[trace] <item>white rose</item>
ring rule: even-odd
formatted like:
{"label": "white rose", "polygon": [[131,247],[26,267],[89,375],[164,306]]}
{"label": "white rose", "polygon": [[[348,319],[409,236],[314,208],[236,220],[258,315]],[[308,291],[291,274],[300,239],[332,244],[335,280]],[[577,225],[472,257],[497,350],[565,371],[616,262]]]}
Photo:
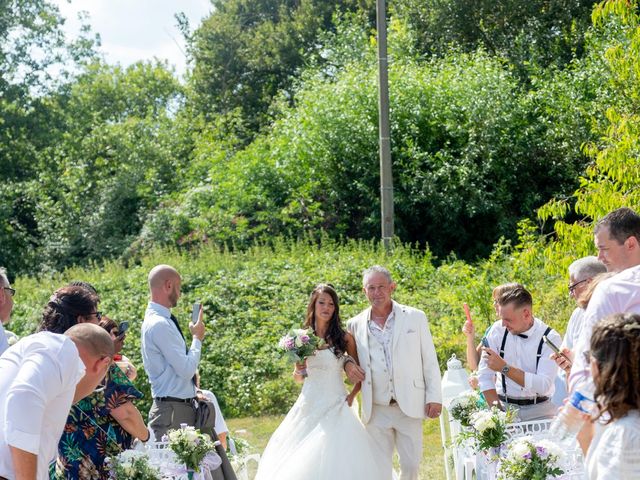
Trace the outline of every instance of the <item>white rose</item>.
{"label": "white rose", "polygon": [[494,421],[493,416],[491,411],[480,411],[473,414],[471,418],[471,421],[474,428],[481,433],[485,431],[490,428],[494,428],[496,426]]}
{"label": "white rose", "polygon": [[512,460],[522,460],[523,456],[530,452],[530,447],[529,443],[530,437],[524,437],[519,439],[512,444],[509,449],[508,457]]}
{"label": "white rose", "polygon": [[301,339],[300,336],[296,336],[295,343],[296,347],[301,347],[303,344]]}

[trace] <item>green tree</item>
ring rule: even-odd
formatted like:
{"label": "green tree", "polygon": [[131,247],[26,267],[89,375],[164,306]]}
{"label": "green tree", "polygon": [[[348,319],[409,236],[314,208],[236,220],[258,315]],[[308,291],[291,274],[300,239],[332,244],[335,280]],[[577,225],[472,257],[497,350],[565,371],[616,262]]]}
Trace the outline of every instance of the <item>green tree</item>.
{"label": "green tree", "polygon": [[322,32],[333,28],[332,16],[337,11],[357,8],[357,2],[350,0],[215,0],[212,15],[205,20],[190,37],[189,50],[194,65],[191,81],[194,97],[195,110],[211,120],[217,115],[227,115],[237,111],[244,122],[242,133],[250,138],[268,122],[268,108],[277,92],[287,92],[290,96],[292,80],[313,57],[318,55],[318,37]]}
{"label": "green tree", "polygon": [[[608,0],[598,5],[594,12],[594,21],[601,34],[605,34],[606,41],[595,42],[593,56],[604,59],[609,75],[606,116],[593,122],[600,134],[599,139],[585,144],[585,153],[593,160],[580,180],[580,187],[570,196],[553,200],[538,210],[538,216],[543,221],[553,223],[555,235],[545,246],[544,254],[548,261],[545,266],[550,272],[562,272],[575,257],[593,254],[593,223],[614,209],[624,206],[640,209],[640,196],[637,186],[640,181],[640,118],[637,107],[640,96],[640,79],[637,74],[637,66],[640,62],[640,18],[637,1],[617,0]],[[534,250],[538,241],[526,238],[521,248]]]}
{"label": "green tree", "polygon": [[546,67],[550,65],[563,66],[569,63],[576,54],[579,58],[584,52],[584,36],[590,25],[590,15],[596,0],[509,0],[496,2],[492,0],[400,0],[392,4],[392,8],[416,33],[416,42],[419,50],[428,54],[444,55],[454,45],[466,51],[473,51],[480,47],[488,52],[508,58],[523,74],[530,71],[531,66]]}

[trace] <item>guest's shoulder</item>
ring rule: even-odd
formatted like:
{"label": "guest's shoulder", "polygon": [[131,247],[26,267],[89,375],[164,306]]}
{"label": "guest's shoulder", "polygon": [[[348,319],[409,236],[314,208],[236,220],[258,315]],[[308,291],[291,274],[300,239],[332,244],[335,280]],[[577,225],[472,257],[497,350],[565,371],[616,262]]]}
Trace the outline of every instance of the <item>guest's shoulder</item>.
{"label": "guest's shoulder", "polygon": [[426,317],[425,312],[415,307],[398,303],[394,301],[394,310],[402,314],[410,316],[419,316]]}

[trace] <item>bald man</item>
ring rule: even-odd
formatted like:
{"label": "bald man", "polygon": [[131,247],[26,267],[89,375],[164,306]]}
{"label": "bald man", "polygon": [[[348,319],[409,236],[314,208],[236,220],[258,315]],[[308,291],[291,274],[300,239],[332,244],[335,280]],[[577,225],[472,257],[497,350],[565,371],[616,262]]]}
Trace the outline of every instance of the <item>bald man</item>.
{"label": "bald man", "polygon": [[15,480],[48,480],[48,464],[55,458],[59,440],[72,404],[90,394],[105,375],[114,353],[114,344],[109,334],[97,325],[85,323],[73,326],[62,335],[50,332],[40,332],[25,338],[7,350],[0,358],[0,478]]}
{"label": "bald man", "polygon": [[168,265],[158,265],[151,270],[148,276],[150,299],[142,326],[141,339],[141,348],[144,367],[151,385],[153,403],[149,413],[149,426],[154,432],[157,441],[171,429],[179,428],[182,423],[194,426],[196,417],[195,404],[196,389],[194,379],[200,359],[201,351],[201,343],[206,332],[201,309],[198,321],[194,324],[190,323],[189,327],[192,337],[191,344],[188,348],[185,339],[176,318],[171,313],[171,309],[177,306],[181,291],[181,277],[175,269]]}

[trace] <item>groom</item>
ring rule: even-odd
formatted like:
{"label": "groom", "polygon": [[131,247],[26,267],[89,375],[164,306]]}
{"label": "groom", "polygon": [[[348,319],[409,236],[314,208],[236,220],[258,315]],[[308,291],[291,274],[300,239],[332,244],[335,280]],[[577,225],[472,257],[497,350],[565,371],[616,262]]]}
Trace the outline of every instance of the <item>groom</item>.
{"label": "groom", "polygon": [[425,417],[437,418],[441,411],[441,390],[440,371],[433,342],[424,312],[395,302],[391,298],[396,286],[388,270],[380,266],[372,266],[363,273],[363,290],[371,306],[349,321],[347,327],[356,340],[360,367],[350,362],[345,365],[348,377],[354,384],[362,380],[362,420],[376,445],[389,473],[388,478],[392,478],[392,460],[394,445],[398,451],[401,468],[401,480],[417,480],[422,452],[422,421]]}

